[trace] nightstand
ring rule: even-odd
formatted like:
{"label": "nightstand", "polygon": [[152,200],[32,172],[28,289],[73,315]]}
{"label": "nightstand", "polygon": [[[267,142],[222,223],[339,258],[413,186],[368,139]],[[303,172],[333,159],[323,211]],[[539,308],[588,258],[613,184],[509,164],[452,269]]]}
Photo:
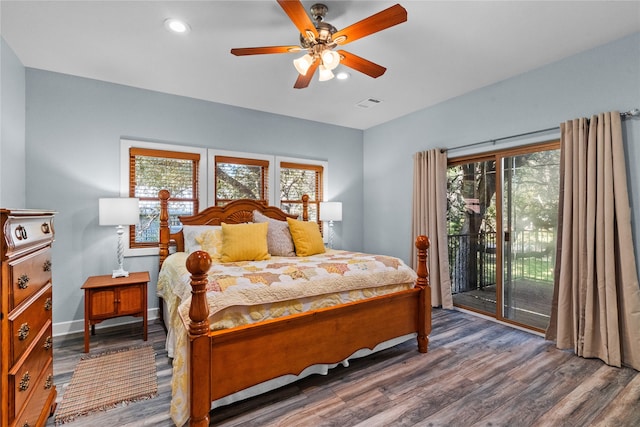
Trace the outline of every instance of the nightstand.
{"label": "nightstand", "polygon": [[84,341],[84,353],[89,352],[89,328],[91,328],[91,335],[95,335],[95,324],[111,318],[123,316],[130,316],[143,317],[143,339],[147,341],[147,285],[150,280],[149,272],[135,272],[126,277],[114,278],[110,275],[94,276],[88,278],[81,288],[85,290],[85,318]]}

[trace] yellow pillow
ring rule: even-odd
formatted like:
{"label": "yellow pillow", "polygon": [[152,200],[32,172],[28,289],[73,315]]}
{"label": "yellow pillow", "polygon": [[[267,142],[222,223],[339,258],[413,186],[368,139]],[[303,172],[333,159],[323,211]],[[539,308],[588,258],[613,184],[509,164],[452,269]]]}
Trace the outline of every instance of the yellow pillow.
{"label": "yellow pillow", "polygon": [[287,217],[287,220],[294,243],[296,255],[301,257],[324,253],[325,251],[324,243],[317,223],[295,220]]}
{"label": "yellow pillow", "polygon": [[269,259],[270,257],[268,250],[267,241],[268,223],[227,224],[222,223],[222,247],[221,262],[254,261]]}

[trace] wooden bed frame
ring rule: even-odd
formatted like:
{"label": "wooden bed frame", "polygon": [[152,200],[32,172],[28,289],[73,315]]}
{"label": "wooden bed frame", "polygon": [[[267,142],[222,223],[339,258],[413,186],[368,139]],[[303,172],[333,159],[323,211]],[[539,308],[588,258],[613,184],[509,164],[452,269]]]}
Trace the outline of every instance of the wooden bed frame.
{"label": "wooden bed frame", "polygon": [[[299,375],[306,367],[319,363],[332,364],[341,362],[358,350],[366,348],[371,349],[382,342],[411,333],[417,333],[418,350],[426,354],[431,330],[431,299],[426,262],[429,239],[425,236],[418,236],[415,243],[418,250],[417,280],[414,288],[386,295],[225,330],[210,331],[206,298],[207,273],[212,262],[208,253],[201,251],[194,252],[187,258],[187,268],[191,275],[192,299],[189,314],[189,358],[190,426],[208,426],[212,401],[268,380],[289,374]],[[223,207],[211,207],[193,216],[179,218],[183,225],[218,225],[222,222],[239,223],[252,221],[253,211],[257,210],[274,219],[284,220],[292,215],[251,199],[231,202]],[[169,254],[169,245],[175,245],[178,251],[184,251],[183,232],[171,233],[168,224],[168,205],[170,193],[163,189],[159,195],[161,208],[160,219],[160,267]],[[307,198],[303,198],[303,220],[307,220]]]}

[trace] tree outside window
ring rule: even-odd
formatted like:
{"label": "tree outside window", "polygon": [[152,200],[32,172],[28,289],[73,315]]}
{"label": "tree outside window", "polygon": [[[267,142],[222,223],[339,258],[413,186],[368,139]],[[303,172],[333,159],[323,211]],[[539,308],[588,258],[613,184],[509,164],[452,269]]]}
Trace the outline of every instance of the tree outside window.
{"label": "tree outside window", "polygon": [[154,247],[158,245],[159,237],[159,215],[160,207],[158,196],[159,190],[166,189],[170,191],[171,197],[169,204],[169,222],[172,232],[178,230],[181,226],[178,216],[192,215],[199,210],[198,193],[198,171],[200,155],[194,153],[158,150],[133,147],[129,149],[130,172],[129,197],[137,197],[140,201],[140,220],[138,225],[130,227],[130,248]]}

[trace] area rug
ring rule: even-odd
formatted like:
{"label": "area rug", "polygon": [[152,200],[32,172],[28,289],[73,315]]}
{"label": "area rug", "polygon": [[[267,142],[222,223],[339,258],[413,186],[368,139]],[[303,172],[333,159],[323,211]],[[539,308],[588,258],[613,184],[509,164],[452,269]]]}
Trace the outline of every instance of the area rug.
{"label": "area rug", "polygon": [[155,360],[155,353],[152,346],[146,345],[138,347],[123,349],[100,354],[86,356],[78,363],[71,380],[64,393],[62,401],[58,404],[55,417],[55,424],[59,425],[96,411],[106,410],[135,401],[153,398],[157,395],[157,380]]}

